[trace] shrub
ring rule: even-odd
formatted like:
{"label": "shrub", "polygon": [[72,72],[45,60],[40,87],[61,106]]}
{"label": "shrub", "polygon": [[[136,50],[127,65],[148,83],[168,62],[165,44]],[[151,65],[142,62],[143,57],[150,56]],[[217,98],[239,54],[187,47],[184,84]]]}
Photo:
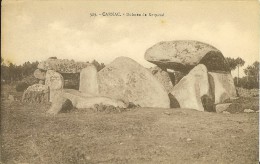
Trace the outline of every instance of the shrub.
{"label": "shrub", "polygon": [[22,92],[28,88],[30,86],[28,84],[24,82],[21,82],[17,84],[16,87],[16,91],[18,92]]}

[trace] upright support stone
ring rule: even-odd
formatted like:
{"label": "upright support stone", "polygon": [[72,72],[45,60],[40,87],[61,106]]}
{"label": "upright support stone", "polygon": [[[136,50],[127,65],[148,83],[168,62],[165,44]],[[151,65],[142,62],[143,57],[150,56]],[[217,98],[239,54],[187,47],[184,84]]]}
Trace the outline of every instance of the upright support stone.
{"label": "upright support stone", "polygon": [[213,102],[209,83],[207,69],[205,65],[201,64],[199,64],[190,71],[189,74],[182,78],[177,85],[174,86],[173,90],[170,94],[169,96],[171,99],[171,107],[175,107],[188,108],[195,109],[199,111],[214,111],[214,105],[213,107],[214,102]]}
{"label": "upright support stone", "polygon": [[222,103],[226,102],[224,101],[231,98],[237,97],[236,90],[233,79],[232,75],[229,73],[224,73],[208,72],[209,80],[209,82],[210,84],[215,97],[215,104]]}
{"label": "upright support stone", "polygon": [[95,66],[91,65],[81,70],[80,75],[80,80],[79,91],[83,93],[87,93],[95,95],[98,95],[99,93],[98,79],[97,74],[97,70]]}
{"label": "upright support stone", "polygon": [[64,84],[64,80],[61,74],[52,70],[48,70],[46,73],[46,77],[45,84],[46,85],[50,88],[50,102],[52,102],[52,101],[56,95],[58,95],[62,93],[62,91]]}

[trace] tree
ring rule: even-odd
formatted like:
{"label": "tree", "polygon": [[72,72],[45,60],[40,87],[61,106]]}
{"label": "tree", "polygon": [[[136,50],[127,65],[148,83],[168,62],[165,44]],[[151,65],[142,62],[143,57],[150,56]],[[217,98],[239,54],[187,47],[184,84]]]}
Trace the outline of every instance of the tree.
{"label": "tree", "polygon": [[104,63],[98,64],[100,63],[95,60],[94,59],[91,63],[96,67],[97,71],[99,71],[105,67]]}
{"label": "tree", "polygon": [[236,59],[228,57],[227,56],[226,60],[229,65],[229,67],[231,70],[235,70],[237,66],[237,64]]}
{"label": "tree", "polygon": [[239,73],[239,67],[242,67],[245,63],[245,61],[239,57],[236,59],[235,60],[237,65],[238,71],[237,85],[238,85]]}
{"label": "tree", "polygon": [[259,65],[260,63],[257,61],[256,61],[251,65],[249,65],[245,70],[244,68],[244,72],[247,76],[247,82],[249,78],[252,77],[253,77],[253,78],[257,83],[259,80]]}

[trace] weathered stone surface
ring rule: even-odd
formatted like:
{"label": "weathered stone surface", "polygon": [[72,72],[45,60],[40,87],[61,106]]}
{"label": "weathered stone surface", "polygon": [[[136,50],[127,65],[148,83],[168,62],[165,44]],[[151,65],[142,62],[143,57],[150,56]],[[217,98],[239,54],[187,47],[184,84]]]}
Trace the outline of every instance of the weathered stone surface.
{"label": "weathered stone surface", "polygon": [[38,64],[38,68],[44,70],[53,70],[60,73],[79,73],[82,69],[88,67],[86,66],[92,65],[92,64],[85,62],[76,62],[72,60],[64,59],[48,59],[45,61],[43,61]]}
{"label": "weathered stone surface", "polygon": [[210,86],[215,98],[215,104],[219,103],[223,103],[226,100],[235,97],[237,97],[236,90],[232,76],[230,73],[220,73],[208,72]]}
{"label": "weathered stone surface", "polygon": [[[182,78],[179,83],[175,85],[173,90],[170,94],[171,102],[177,102],[175,103],[171,103],[174,105],[176,104],[180,106],[178,107],[184,108],[188,108],[195,109],[199,111],[203,111],[205,110],[210,111],[214,111],[213,103],[208,80],[207,68],[202,64],[199,64],[199,65],[195,67],[190,71],[188,75]],[[176,106],[171,106],[174,107]]]}
{"label": "weathered stone surface", "polygon": [[173,88],[173,84],[170,77],[169,72],[168,74],[167,70],[163,70],[157,66],[155,67],[149,69],[149,70],[159,81],[165,88],[168,94],[169,93],[171,92]]}
{"label": "weathered stone surface", "polygon": [[169,108],[170,104],[169,98],[165,89],[161,83],[145,68],[133,60],[129,58],[125,57],[117,57],[114,61],[98,72],[99,88],[100,94],[109,97],[117,99],[121,99],[127,102],[131,102],[142,107],[156,107]]}
{"label": "weathered stone surface", "polygon": [[68,89],[64,89],[63,92],[63,97],[68,99],[71,100],[72,103],[74,107],[79,108],[94,108],[95,104],[111,105],[115,107],[126,108],[127,106],[123,101],[109,98],[107,97],[97,96],[89,95],[91,94],[82,93],[76,90]]}
{"label": "weathered stone surface", "polygon": [[51,103],[55,96],[55,95],[60,94],[62,91],[64,84],[64,80],[61,74],[59,74],[59,73],[52,70],[48,70],[46,73],[46,76],[45,85],[49,87],[50,89],[50,101]]}
{"label": "weathered stone surface", "polygon": [[51,107],[51,108],[46,112],[50,114],[54,114],[54,115],[59,113],[62,112],[66,112],[72,109],[73,108],[73,104],[72,103],[69,99],[62,97],[62,95],[58,96],[56,96],[53,101]]}
{"label": "weathered stone surface", "polygon": [[90,66],[81,70],[80,75],[80,82],[79,91],[83,92],[84,93],[89,93],[94,95],[98,95],[99,93],[99,87],[98,83],[97,70],[95,66]]}
{"label": "weathered stone surface", "polygon": [[31,102],[35,103],[33,102],[42,103],[49,102],[49,90],[48,86],[40,84],[35,84],[31,86],[30,86],[24,91],[22,99],[23,102]]}
{"label": "weathered stone surface", "polygon": [[45,85],[49,86],[51,90],[56,89],[62,89],[64,85],[64,81],[62,75],[57,72],[56,72],[52,70],[48,70],[46,73],[46,76]]}
{"label": "weathered stone surface", "polygon": [[185,40],[177,40],[175,41],[166,41],[160,42],[156,44],[147,50],[145,54],[145,58],[146,60],[155,64],[161,67],[172,69],[183,72],[189,72],[192,68],[200,63],[205,65],[209,71],[215,72],[216,71],[230,72],[230,69],[225,59],[220,51],[214,47],[208,44],[197,41]]}
{"label": "weathered stone surface", "polygon": [[233,103],[226,103],[222,104],[216,104],[215,108],[217,113],[220,113],[227,110],[231,105]]}
{"label": "weathered stone surface", "polygon": [[45,80],[46,72],[39,70],[41,69],[36,69],[34,72],[34,77],[41,80]]}

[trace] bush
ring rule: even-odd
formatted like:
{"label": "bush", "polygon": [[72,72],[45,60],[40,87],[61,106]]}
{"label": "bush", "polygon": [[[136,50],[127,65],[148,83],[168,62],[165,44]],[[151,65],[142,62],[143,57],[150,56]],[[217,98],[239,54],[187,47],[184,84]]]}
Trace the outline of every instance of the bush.
{"label": "bush", "polygon": [[16,91],[18,92],[22,92],[28,88],[30,86],[28,84],[24,82],[21,82],[17,84],[16,87]]}
{"label": "bush", "polygon": [[38,83],[39,80],[37,78],[36,79],[32,73],[31,75],[27,76],[20,81],[29,84],[27,85],[32,85]]}
{"label": "bush", "polygon": [[259,89],[259,83],[256,79],[256,78],[251,77],[247,78],[248,77],[243,77],[238,79],[238,85],[237,82],[237,76],[236,78],[235,76],[234,81],[236,87],[240,87],[248,89]]}

